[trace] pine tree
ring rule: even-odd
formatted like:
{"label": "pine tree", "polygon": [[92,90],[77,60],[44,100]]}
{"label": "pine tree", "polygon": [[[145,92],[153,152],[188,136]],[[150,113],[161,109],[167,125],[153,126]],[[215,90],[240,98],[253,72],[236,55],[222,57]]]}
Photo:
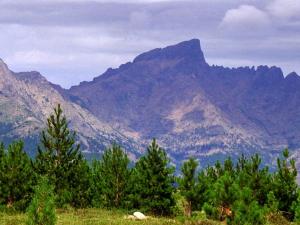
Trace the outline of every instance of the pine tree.
{"label": "pine tree", "polygon": [[294,217],[294,211],[292,207],[293,203],[297,201],[297,192],[298,186],[296,180],[297,176],[297,172],[295,164],[295,162],[292,158],[288,163],[289,156],[289,152],[286,148],[283,153],[283,159],[278,159],[277,162],[277,166],[278,168],[276,174],[275,172],[274,181],[274,193],[279,203],[279,210],[284,212],[289,219],[290,217],[290,219]]}
{"label": "pine tree", "polygon": [[4,143],[0,142],[0,162],[1,162],[5,154],[5,148]]}
{"label": "pine tree", "polygon": [[0,176],[0,190],[1,188],[0,197],[1,201],[9,207],[14,207],[14,208],[22,210],[26,208],[28,203],[30,200],[32,192],[32,188],[34,181],[34,174],[31,165],[30,159],[23,149],[23,145],[24,145],[22,141],[16,141],[9,145],[7,151],[4,151],[4,147],[2,144],[0,147],[1,156],[0,163],[1,167]]}
{"label": "pine tree", "polygon": [[[104,153],[100,161],[94,161],[93,166],[93,177],[94,185],[97,198],[98,201],[104,201],[101,203],[107,207],[120,207],[124,202],[125,197],[125,193],[127,189],[128,181],[130,174],[129,165],[129,161],[128,157],[119,145],[113,144],[112,147],[107,149]],[[99,203],[95,205],[102,204]]]}
{"label": "pine tree", "polygon": [[172,208],[175,204],[175,202],[172,194],[174,190],[174,168],[169,166],[169,160],[164,150],[157,145],[155,138],[147,149],[146,155],[140,158],[136,165],[135,172],[134,170],[135,178],[132,182],[135,184],[133,188],[136,200],[140,202],[140,207],[157,215],[166,215],[171,214]]}
{"label": "pine tree", "polygon": [[182,168],[181,167],[182,176],[179,180],[179,189],[181,193],[185,198],[186,202],[185,209],[185,215],[189,217],[190,217],[192,213],[192,209],[196,207],[194,203],[198,202],[196,190],[196,170],[198,166],[198,162],[193,158],[190,158],[188,161],[184,162]]}
{"label": "pine tree", "polygon": [[[88,198],[89,190],[89,181],[87,177],[88,175],[84,161],[85,161],[80,151],[80,145],[76,143],[76,133],[69,130],[67,120],[63,113],[60,104],[54,109],[54,113],[47,120],[47,128],[42,132],[40,145],[38,147],[38,151],[34,165],[38,174],[48,176],[50,183],[54,185],[56,195],[57,205],[61,207],[66,204],[70,204],[76,207],[79,207],[84,204],[78,202],[77,195],[77,191],[81,192],[80,196],[81,200],[85,194]],[[83,187],[79,191],[78,187]]]}
{"label": "pine tree", "polygon": [[6,198],[4,194],[6,189],[6,184],[4,168],[5,156],[5,148],[3,143],[1,141],[0,146],[0,205],[2,205],[6,203]]}
{"label": "pine tree", "polygon": [[41,177],[34,191],[35,192],[32,200],[27,210],[28,217],[27,221],[27,225],[52,225],[56,224],[57,218],[55,210],[55,203],[54,199],[53,186],[50,185],[48,179],[45,177]]}
{"label": "pine tree", "polygon": [[300,189],[298,189],[298,194],[297,201],[295,201],[293,205],[293,210],[294,208],[295,214],[294,221],[300,223]]}
{"label": "pine tree", "polygon": [[276,214],[278,211],[278,205],[279,205],[278,201],[275,196],[273,191],[270,191],[267,196],[267,202],[266,206],[269,211],[269,213],[274,214]]}
{"label": "pine tree", "polygon": [[82,159],[79,158],[77,163],[73,166],[71,173],[70,171],[70,176],[69,180],[70,184],[69,187],[72,194],[72,203],[71,201],[72,206],[76,207],[77,208],[84,208],[90,206],[91,206],[92,198],[93,193],[92,192],[91,188],[92,184],[92,173],[90,167],[88,163],[85,159],[81,158]]}
{"label": "pine tree", "polygon": [[255,200],[262,206],[266,204],[267,200],[267,196],[270,191],[272,181],[271,178],[268,167],[261,168],[261,159],[258,154],[257,154],[248,159],[247,159],[243,156],[240,158],[237,164],[236,179],[237,180],[240,187],[241,188],[247,187],[251,189],[253,193]]}
{"label": "pine tree", "polygon": [[232,205],[232,216],[228,217],[227,220],[228,224],[241,225],[239,224],[252,225],[261,225],[265,224],[265,215],[266,211],[265,208],[260,206],[253,195],[253,191],[248,187],[241,188],[243,189],[237,188],[236,191],[237,197],[233,204]]}

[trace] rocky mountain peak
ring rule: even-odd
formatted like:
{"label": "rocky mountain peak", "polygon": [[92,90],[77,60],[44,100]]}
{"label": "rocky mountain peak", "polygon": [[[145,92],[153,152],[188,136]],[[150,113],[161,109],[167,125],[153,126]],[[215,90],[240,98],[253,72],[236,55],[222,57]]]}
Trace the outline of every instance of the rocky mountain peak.
{"label": "rocky mountain peak", "polygon": [[24,72],[14,73],[15,77],[19,80],[25,81],[27,83],[38,83],[49,84],[49,83],[46,78],[39,73],[40,72],[35,71],[32,71],[28,72]]}
{"label": "rocky mountain peak", "polygon": [[143,61],[160,60],[184,59],[190,60],[197,63],[206,64],[205,58],[203,53],[201,49],[200,42],[198,39],[193,39],[191,40],[182,42],[175,45],[170,46],[163,48],[158,48],[144,53],[138,56],[134,59],[134,63]]}
{"label": "rocky mountain peak", "polygon": [[300,77],[296,72],[292,72],[288,74],[287,77],[288,78],[300,78]]}
{"label": "rocky mountain peak", "polygon": [[0,58],[0,71],[4,71],[2,70],[7,71],[8,69],[8,68],[4,61]]}

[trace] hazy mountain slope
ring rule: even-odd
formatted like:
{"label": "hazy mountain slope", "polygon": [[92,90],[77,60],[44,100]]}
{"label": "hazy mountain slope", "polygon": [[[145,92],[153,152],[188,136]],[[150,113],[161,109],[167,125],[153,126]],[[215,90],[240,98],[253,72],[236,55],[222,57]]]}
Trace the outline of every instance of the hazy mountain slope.
{"label": "hazy mountain slope", "polygon": [[[69,98],[86,108],[99,118],[103,119],[113,127],[117,128],[139,141],[145,141],[155,136],[165,148],[166,146],[170,153],[184,158],[190,155],[203,156],[232,153],[238,154],[242,151],[253,151],[267,148],[266,144],[268,136],[259,125],[247,126],[237,121],[230,111],[223,109],[222,104],[226,104],[226,89],[222,88],[222,84],[214,83],[215,76],[209,78],[211,74],[217,74],[216,68],[210,66],[206,63],[201,49],[199,40],[192,40],[162,49],[156,49],[140,55],[133,62],[122,65],[117,69],[109,69],[102,75],[89,82],[83,82],[79,85],[71,88],[68,92]],[[214,92],[218,92],[225,100],[217,98]],[[243,120],[248,122],[246,115],[242,114]],[[233,85],[228,80],[228,86]],[[231,102],[234,98],[228,98]],[[234,92],[229,94],[235,96]]]}
{"label": "hazy mountain slope", "polygon": [[[53,86],[43,77],[38,72],[18,73],[12,73],[2,61],[0,63],[0,120],[1,126],[0,139],[9,141],[15,138],[24,138],[28,141],[31,140],[34,144],[38,140],[38,136],[41,129],[45,126],[46,118],[52,111],[55,106],[59,103],[61,104],[67,117],[71,122],[71,127],[77,131],[79,139],[84,150],[89,153],[102,151],[105,145],[108,145],[115,141],[122,144],[129,150],[133,152],[140,148],[134,142],[110,127],[110,126],[96,118],[90,113],[76,104],[66,101]],[[35,149],[30,148],[29,151],[33,153]]]}
{"label": "hazy mountain slope", "polygon": [[166,148],[173,159],[178,162],[192,155],[201,159],[203,166],[213,160],[223,158],[229,155],[235,157],[243,152],[249,153],[260,152],[264,158],[273,163],[275,158],[284,147],[290,147],[296,157],[300,141],[300,79],[296,72],[284,77],[280,68],[263,66],[256,68],[243,67],[237,68],[225,68],[221,66],[211,66],[206,62],[198,40],[194,39],[161,49],[155,49],[137,56],[133,61],[125,64],[116,69],[110,69],[90,82],[83,82],[78,85],[66,90],[57,85],[50,83],[37,72],[21,73],[12,74],[2,61],[0,69],[0,138],[23,137],[29,142],[36,138],[40,128],[44,126],[46,116],[51,112],[54,105],[61,101],[73,128],[79,132],[79,136],[87,151],[97,152],[113,140],[124,146],[136,156],[153,137],[158,138],[159,144]]}
{"label": "hazy mountain slope", "polygon": [[236,124],[242,125],[245,129],[254,131],[261,130],[261,136],[270,146],[275,145],[289,146],[293,148],[298,147],[300,142],[299,120],[300,110],[300,100],[299,96],[300,88],[300,77],[294,73],[290,74],[285,79],[280,68],[274,67],[261,66],[256,69],[252,68],[245,68],[231,69],[220,67],[211,67],[210,72],[201,76],[201,86],[212,102],[231,118],[229,119]]}

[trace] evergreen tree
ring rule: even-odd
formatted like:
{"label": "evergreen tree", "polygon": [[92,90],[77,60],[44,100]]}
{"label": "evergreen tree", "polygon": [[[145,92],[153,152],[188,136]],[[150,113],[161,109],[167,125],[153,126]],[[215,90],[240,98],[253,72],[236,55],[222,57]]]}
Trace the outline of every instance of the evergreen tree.
{"label": "evergreen tree", "polygon": [[278,201],[275,196],[273,191],[270,191],[267,196],[267,204],[266,206],[269,211],[269,213],[274,214],[276,214],[278,212],[278,208],[279,204]]}
{"label": "evergreen tree", "polygon": [[86,204],[78,201],[78,190],[80,193],[80,199],[89,198],[89,188],[90,184],[87,176],[89,175],[85,164],[83,156],[80,151],[80,145],[76,143],[76,133],[69,130],[67,120],[63,113],[60,104],[54,109],[54,113],[47,120],[47,128],[42,133],[40,146],[39,144],[35,164],[35,168],[38,174],[48,176],[50,183],[54,185],[56,195],[57,205],[61,207],[66,204],[70,204],[76,207],[79,207]]}
{"label": "evergreen tree", "polygon": [[293,208],[295,212],[295,214],[294,221],[300,223],[300,189],[298,189],[298,194],[297,201],[294,202]]}
{"label": "evergreen tree", "polygon": [[91,206],[92,199],[93,195],[91,187],[92,185],[92,173],[90,167],[88,163],[85,159],[81,158],[79,158],[77,163],[73,166],[72,171],[71,171],[69,180],[70,184],[69,187],[72,194],[72,203],[71,201],[72,206],[76,207],[77,208],[84,208],[90,206]]}
{"label": "evergreen tree", "polygon": [[175,204],[175,202],[172,194],[174,190],[174,174],[174,168],[169,166],[169,160],[164,150],[158,146],[155,139],[153,139],[152,143],[147,149],[146,155],[140,158],[133,173],[134,175],[132,191],[134,192],[133,195],[135,197],[136,203],[139,202],[139,207],[140,207],[157,215],[166,215],[171,214],[172,208]]}
{"label": "evergreen tree", "polygon": [[261,159],[257,153],[256,155],[252,156],[249,160],[242,156],[239,160],[237,164],[236,179],[238,182],[240,188],[248,187],[252,190],[254,199],[262,206],[266,204],[267,200],[267,196],[270,191],[272,181],[271,178],[268,167],[261,168]]}
{"label": "evergreen tree", "polygon": [[0,147],[0,152],[1,156],[0,161],[1,168],[0,175],[0,198],[1,202],[9,207],[13,207],[22,210],[26,208],[28,203],[30,200],[32,192],[32,188],[34,181],[34,174],[31,165],[30,159],[23,149],[23,145],[24,145],[22,141],[16,141],[9,145],[7,151],[4,151],[4,147],[2,143]]}
{"label": "evergreen tree", "polygon": [[125,195],[127,188],[129,178],[130,174],[129,165],[129,161],[128,157],[121,148],[121,147],[113,143],[112,147],[107,149],[104,153],[100,161],[94,161],[93,166],[93,172],[94,190],[97,194],[96,195],[98,201],[103,201],[102,204],[107,207],[115,207],[117,208],[124,204]]}
{"label": "evergreen tree", "polygon": [[261,225],[265,224],[265,215],[266,211],[265,208],[260,206],[253,195],[253,191],[248,187],[246,187],[241,189],[239,188],[236,189],[236,195],[238,195],[236,199],[232,205],[232,215],[229,217],[227,217],[228,224],[241,225],[239,224],[248,225]]}
{"label": "evergreen tree", "polygon": [[197,177],[196,185],[195,189],[197,198],[196,196],[197,201],[194,202],[195,208],[196,210],[200,210],[202,209],[204,204],[209,201],[208,198],[211,186],[212,186],[214,181],[211,180],[211,177],[208,176],[207,171],[203,170],[201,171],[200,171]]}
{"label": "evergreen tree", "polygon": [[5,204],[6,202],[6,198],[4,194],[3,194],[7,188],[4,186],[6,186],[5,179],[4,165],[5,159],[5,148],[3,143],[1,141],[0,143],[0,205]]}
{"label": "evergreen tree", "polygon": [[218,212],[218,214],[217,215],[213,215],[216,219],[223,220],[227,218],[229,216],[231,216],[232,206],[233,203],[236,199],[236,191],[237,187],[233,186],[234,180],[234,178],[230,172],[225,172],[222,176],[218,178],[216,182],[213,185],[211,190],[210,191],[209,196],[211,203],[211,205],[215,207],[214,212]]}
{"label": "evergreen tree", "polygon": [[52,225],[56,224],[57,218],[55,210],[55,203],[54,199],[53,186],[50,185],[48,179],[45,177],[41,177],[34,191],[34,196],[27,210],[28,217],[27,222],[28,225]]}
{"label": "evergreen tree", "polygon": [[297,172],[295,164],[295,162],[293,159],[288,162],[289,157],[289,153],[288,149],[285,149],[283,153],[283,159],[278,159],[277,162],[278,169],[277,170],[274,177],[274,193],[279,203],[279,210],[283,212],[290,219],[294,217],[293,203],[297,201],[297,192],[298,186],[296,180],[297,176]]}
{"label": "evergreen tree", "polygon": [[0,142],[0,162],[2,162],[3,157],[4,159],[5,153],[5,148],[4,143]]}
{"label": "evergreen tree", "polygon": [[[259,224],[263,223],[265,215],[265,205],[267,204],[268,194],[271,189],[271,183],[272,179],[267,167],[261,169],[261,159],[257,154],[248,159],[243,155],[242,155],[235,166],[230,158],[226,159],[223,164],[217,162],[214,167],[208,167],[205,172],[201,172],[199,176],[200,180],[198,186],[198,192],[205,203],[203,207],[207,214],[213,218],[222,220],[226,219],[232,223],[241,224],[245,223],[248,220],[254,224]],[[243,218],[248,218],[242,221]],[[206,192],[204,188],[208,189]],[[208,197],[202,197],[206,195]]]}
{"label": "evergreen tree", "polygon": [[185,198],[186,202],[185,203],[185,215],[190,217],[192,213],[192,209],[196,207],[194,203],[198,202],[196,190],[196,170],[198,166],[198,162],[193,158],[190,158],[188,161],[184,162],[182,168],[181,167],[182,176],[179,180],[179,188],[181,193]]}

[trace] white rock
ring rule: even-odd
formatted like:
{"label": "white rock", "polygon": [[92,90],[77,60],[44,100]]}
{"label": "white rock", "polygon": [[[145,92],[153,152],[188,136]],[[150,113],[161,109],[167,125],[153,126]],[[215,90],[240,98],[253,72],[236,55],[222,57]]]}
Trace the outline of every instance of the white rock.
{"label": "white rock", "polygon": [[134,212],[133,214],[135,218],[139,220],[144,220],[148,218],[143,214],[144,213],[139,212]]}

